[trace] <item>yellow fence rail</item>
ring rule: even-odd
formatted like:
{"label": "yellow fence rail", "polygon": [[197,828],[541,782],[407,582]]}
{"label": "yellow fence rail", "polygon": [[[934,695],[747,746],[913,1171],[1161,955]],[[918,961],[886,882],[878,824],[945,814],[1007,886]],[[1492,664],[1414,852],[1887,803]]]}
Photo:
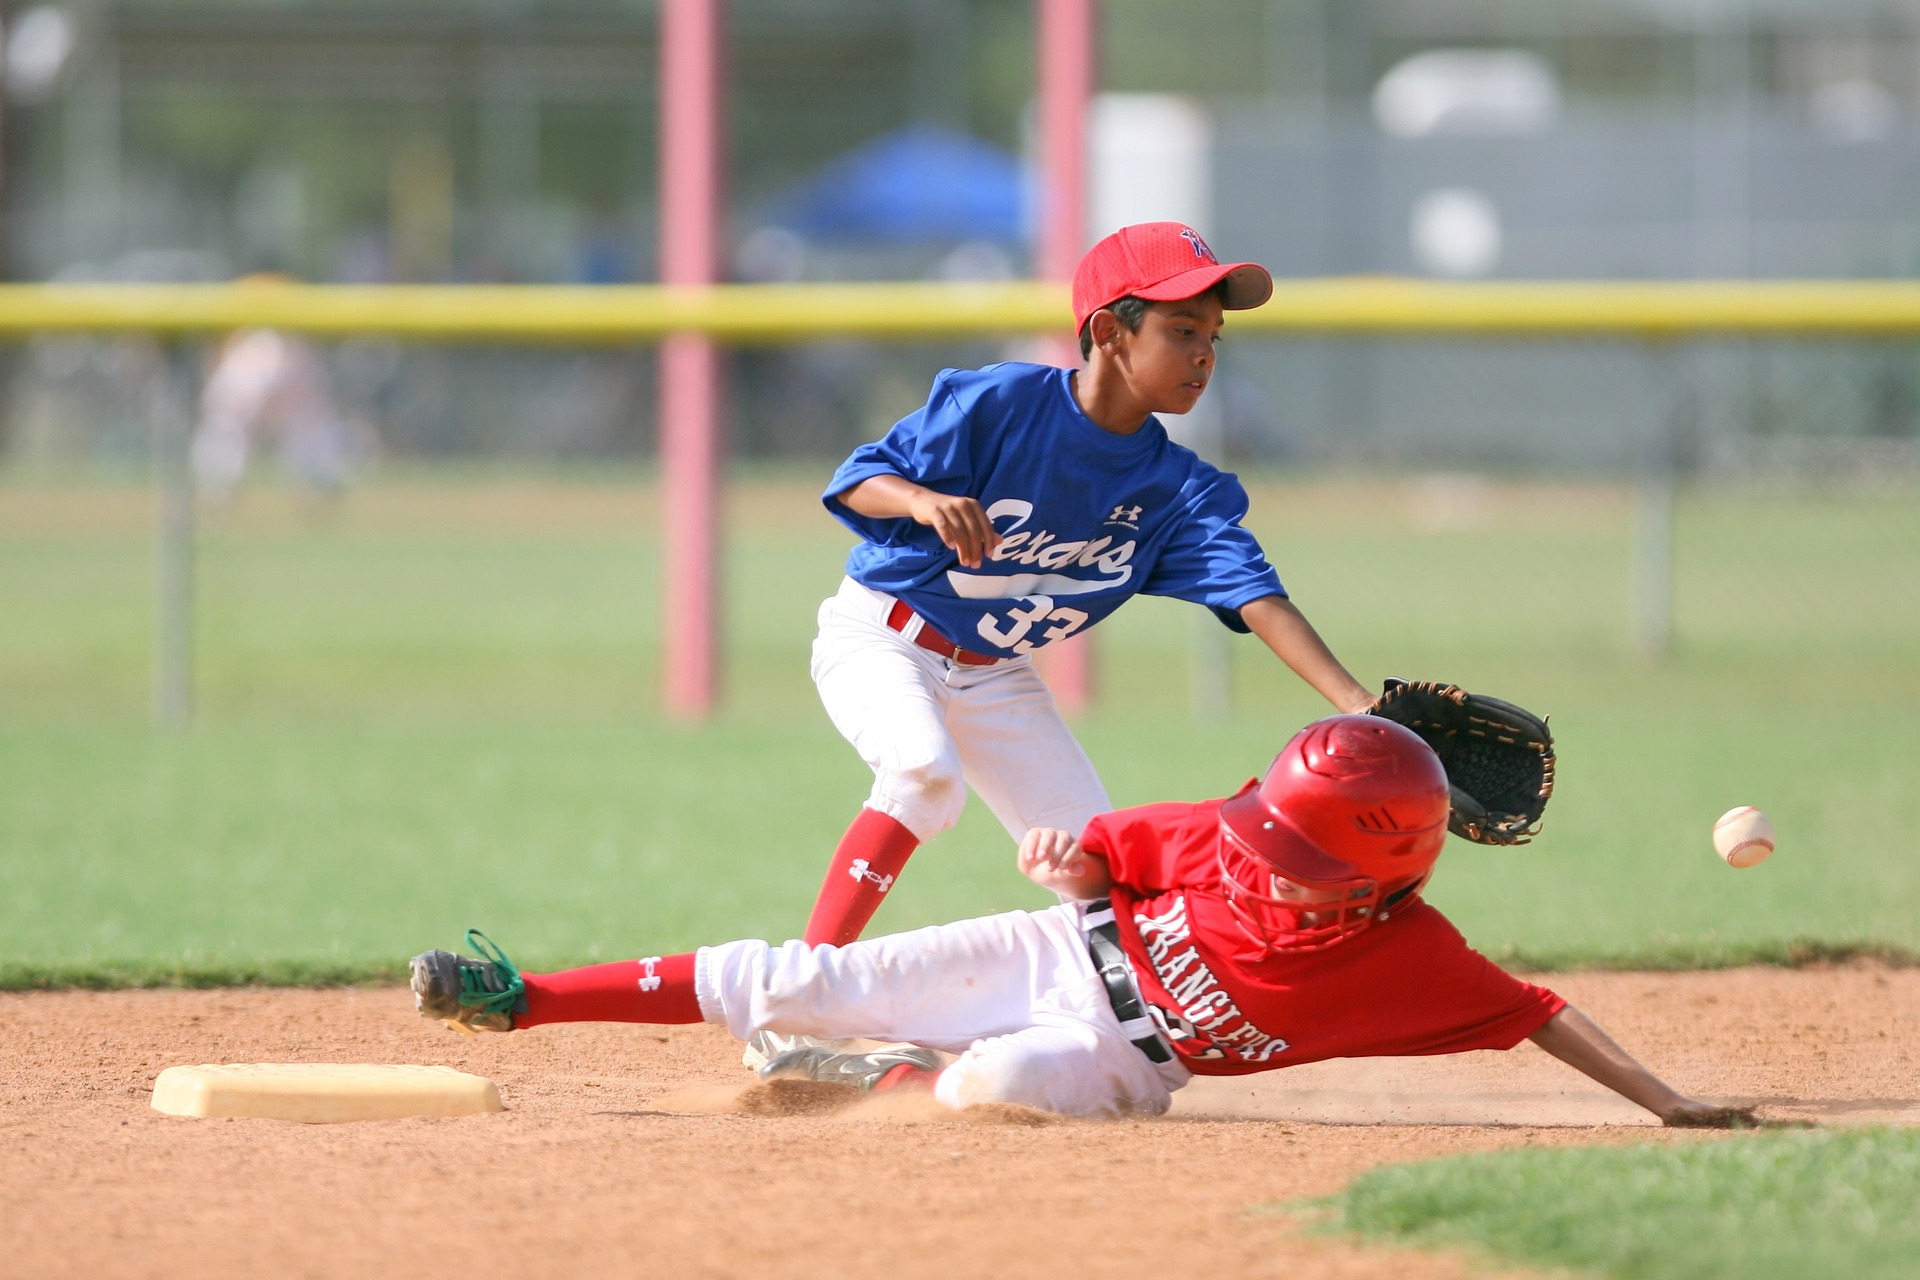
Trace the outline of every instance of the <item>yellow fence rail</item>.
{"label": "yellow fence rail", "polygon": [[[179,340],[259,325],[323,337],[371,334],[438,342],[636,344],[694,332],[732,343],[793,343],[847,337],[900,340],[1065,332],[1071,306],[1063,285],[1029,281],[983,284],[729,285],[698,289],[651,286],[343,286],[253,280],[215,285],[0,285],[0,340],[46,334],[138,334]],[[1712,336],[1920,337],[1920,283],[1815,281],[1449,283],[1378,277],[1281,281],[1270,304],[1231,319],[1233,334],[1637,339],[1650,342]],[[184,724],[190,716],[193,510],[184,412],[156,423],[156,468],[160,486],[155,712],[162,724]],[[1635,521],[1634,629],[1644,649],[1659,654],[1669,645],[1673,482],[1657,449],[1650,449],[1638,484]],[[1665,440],[1673,425],[1665,421],[1654,435]]]}
{"label": "yellow fence rail", "polygon": [[[988,284],[726,285],[703,289],[658,286],[344,286],[244,282],[216,285],[0,285],[0,337],[48,333],[143,333],[176,338],[263,325],[317,335],[380,334],[426,341],[644,343],[678,332],[704,333],[726,342],[785,343],[839,336],[899,340],[1062,331],[1071,309],[1061,285],[1024,281]],[[1230,319],[1235,332],[1365,335],[1672,338],[1713,335],[1817,334],[1891,337],[1920,334],[1920,282],[1779,281],[1446,283],[1393,278],[1281,280],[1269,305]]]}

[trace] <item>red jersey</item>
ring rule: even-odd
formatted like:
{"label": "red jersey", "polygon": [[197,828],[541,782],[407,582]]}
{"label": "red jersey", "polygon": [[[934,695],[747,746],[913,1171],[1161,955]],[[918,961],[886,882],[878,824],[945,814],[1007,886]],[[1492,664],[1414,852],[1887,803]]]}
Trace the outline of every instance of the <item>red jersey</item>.
{"label": "red jersey", "polygon": [[1435,1055],[1479,1049],[1509,1049],[1544,1026],[1567,1003],[1553,992],[1518,980],[1472,949],[1439,911],[1415,897],[1378,917],[1369,928],[1322,951],[1263,954],[1228,909],[1218,861],[1220,799],[1195,804],[1161,803],[1104,814],[1090,821],[1081,838],[1085,848],[1106,858],[1114,883],[1110,893],[1119,930],[1145,1002],[1184,1065],[1198,1075],[1244,1074],[1336,1057]]}

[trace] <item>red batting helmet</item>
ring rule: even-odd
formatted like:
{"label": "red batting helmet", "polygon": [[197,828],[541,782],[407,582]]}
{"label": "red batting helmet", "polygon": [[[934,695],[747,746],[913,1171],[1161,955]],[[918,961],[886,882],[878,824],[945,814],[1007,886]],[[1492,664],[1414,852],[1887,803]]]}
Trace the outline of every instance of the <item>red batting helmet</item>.
{"label": "red batting helmet", "polygon": [[1450,809],[1449,786],[1439,758],[1418,735],[1398,724],[1369,715],[1340,715],[1317,721],[1294,735],[1260,780],[1252,782],[1221,806],[1220,864],[1228,905],[1244,930],[1265,950],[1310,950],[1332,945],[1368,927],[1382,911],[1407,898],[1427,881],[1444,843]]}

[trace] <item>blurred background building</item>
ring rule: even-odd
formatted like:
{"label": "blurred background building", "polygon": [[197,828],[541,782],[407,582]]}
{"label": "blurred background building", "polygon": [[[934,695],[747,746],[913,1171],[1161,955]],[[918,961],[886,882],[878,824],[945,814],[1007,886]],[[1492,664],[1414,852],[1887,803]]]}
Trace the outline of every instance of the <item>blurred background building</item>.
{"label": "blurred background building", "polygon": [[[1468,279],[1914,276],[1920,249],[1920,0],[1216,0],[1203,6],[1104,0],[1090,236],[1138,216],[1194,220],[1224,254],[1260,259],[1282,275],[1389,273]],[[13,0],[4,7],[4,117],[0,122],[0,260],[12,280],[218,280],[265,270],[317,281],[625,282],[655,279],[657,5],[637,0]],[[1492,464],[1565,472],[1618,470],[1651,415],[1675,422],[1681,464],[1703,475],[1911,474],[1920,394],[1913,351],[1901,343],[1723,342],[1660,353],[1597,342],[1233,341],[1214,401],[1221,450],[1233,461],[1423,469]],[[739,280],[1003,277],[1030,270],[1032,13],[1026,0],[731,0],[727,10],[732,271]],[[646,458],[654,436],[650,352],[440,349],[366,340],[322,352],[341,414],[386,457]],[[997,359],[1009,349],[975,342],[896,347],[837,342],[731,354],[729,441],[737,457],[829,457],[874,434],[918,402],[936,366]],[[12,466],[90,464],[144,458],[154,353],[124,340],[41,339],[7,357],[0,448]]]}

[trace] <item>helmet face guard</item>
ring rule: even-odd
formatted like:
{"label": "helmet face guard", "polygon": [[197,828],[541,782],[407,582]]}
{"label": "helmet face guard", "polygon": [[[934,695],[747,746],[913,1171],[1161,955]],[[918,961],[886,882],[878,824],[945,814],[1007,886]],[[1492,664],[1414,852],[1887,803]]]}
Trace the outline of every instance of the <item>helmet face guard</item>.
{"label": "helmet face guard", "polygon": [[1383,909],[1406,899],[1427,881],[1444,842],[1450,806],[1450,792],[1439,759],[1415,733],[1377,717],[1350,714],[1316,722],[1293,737],[1264,776],[1222,804],[1219,864],[1227,905],[1240,927],[1265,953],[1320,950],[1371,927]]}
{"label": "helmet face guard", "polygon": [[1307,884],[1281,875],[1272,864],[1245,844],[1228,828],[1223,828],[1218,858],[1227,906],[1244,933],[1267,955],[1277,951],[1302,952],[1321,950],[1354,935],[1372,923],[1382,895],[1379,883],[1358,873],[1329,883]]}

